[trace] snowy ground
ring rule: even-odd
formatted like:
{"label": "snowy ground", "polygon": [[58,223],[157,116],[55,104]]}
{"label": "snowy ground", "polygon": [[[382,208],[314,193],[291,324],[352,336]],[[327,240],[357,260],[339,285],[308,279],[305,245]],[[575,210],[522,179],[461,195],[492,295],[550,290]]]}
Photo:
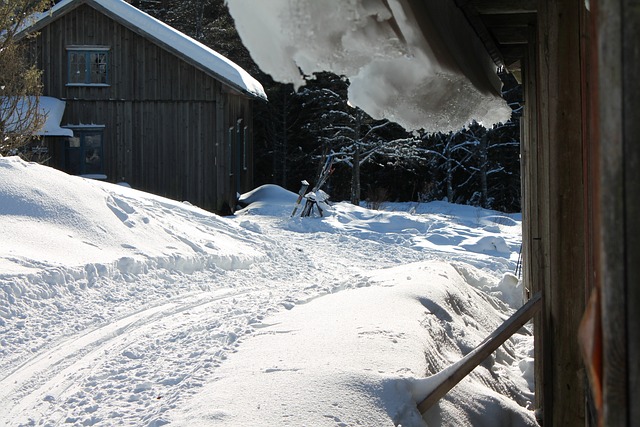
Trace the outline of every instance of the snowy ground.
{"label": "snowy ground", "polygon": [[522,292],[513,276],[520,244],[520,217],[445,203],[389,204],[379,212],[337,202],[324,218],[289,218],[296,195],[276,186],[265,186],[244,197],[252,204],[232,217],[220,218],[197,208],[123,187],[80,178],[14,158],[0,159],[0,425],[104,425],[157,426],[166,424],[192,426],[520,426],[536,425],[528,406],[532,400],[532,336],[522,329],[422,418],[415,407],[432,382],[428,377],[458,360],[492,332],[521,302]]}

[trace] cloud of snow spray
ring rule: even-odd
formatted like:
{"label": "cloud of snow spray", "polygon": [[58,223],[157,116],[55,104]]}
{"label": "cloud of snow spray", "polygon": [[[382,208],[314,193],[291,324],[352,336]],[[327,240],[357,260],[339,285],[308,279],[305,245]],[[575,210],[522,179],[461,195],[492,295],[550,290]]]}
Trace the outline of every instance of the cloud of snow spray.
{"label": "cloud of snow spray", "polygon": [[[388,118],[410,129],[424,128],[429,131],[457,130],[474,120],[489,125],[510,119],[510,109],[498,95],[495,68],[457,8],[429,4],[419,20],[405,0],[352,0],[336,2],[332,0],[263,0],[259,2],[228,0],[228,5],[241,37],[259,66],[276,80],[298,86],[305,84],[300,72],[307,75],[324,70],[347,76],[351,83],[349,94],[351,103],[362,108],[375,118]],[[436,13],[439,19],[430,22],[438,29],[425,38],[424,22]],[[476,79],[479,74],[484,80],[493,79],[492,88]]]}

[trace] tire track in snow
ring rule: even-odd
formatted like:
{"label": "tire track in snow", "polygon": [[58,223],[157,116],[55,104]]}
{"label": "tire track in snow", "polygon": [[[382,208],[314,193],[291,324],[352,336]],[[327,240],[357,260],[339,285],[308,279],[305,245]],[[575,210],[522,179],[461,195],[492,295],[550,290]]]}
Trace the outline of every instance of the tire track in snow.
{"label": "tire track in snow", "polygon": [[91,374],[92,367],[122,344],[125,348],[133,333],[148,329],[163,319],[194,309],[220,303],[220,301],[240,296],[249,292],[249,289],[233,290],[226,289],[204,299],[202,293],[183,295],[168,303],[145,309],[94,330],[70,338],[50,349],[36,356],[0,380],[0,425],[4,426],[17,425],[37,419],[46,412],[51,402]]}

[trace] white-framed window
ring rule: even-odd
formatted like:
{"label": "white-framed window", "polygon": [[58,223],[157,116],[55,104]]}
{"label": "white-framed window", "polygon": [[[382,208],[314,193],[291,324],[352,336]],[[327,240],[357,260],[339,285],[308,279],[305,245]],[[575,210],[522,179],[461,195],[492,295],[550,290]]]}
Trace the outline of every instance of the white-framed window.
{"label": "white-framed window", "polygon": [[110,83],[109,79],[110,55],[110,48],[102,46],[72,46],[67,48],[68,79],[67,86],[85,86],[89,85],[96,86],[108,86]]}

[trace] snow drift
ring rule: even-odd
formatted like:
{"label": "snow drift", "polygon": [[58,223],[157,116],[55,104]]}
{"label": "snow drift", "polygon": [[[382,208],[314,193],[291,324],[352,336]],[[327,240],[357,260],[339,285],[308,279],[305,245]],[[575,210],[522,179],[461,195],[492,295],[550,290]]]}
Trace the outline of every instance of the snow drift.
{"label": "snow drift", "polygon": [[0,426],[34,425],[272,425],[535,426],[532,411],[532,336],[525,327],[421,418],[415,406],[432,383],[430,376],[461,358],[498,326],[522,302],[518,279],[512,276],[520,243],[520,216],[437,202],[425,204],[389,204],[385,210],[374,211],[344,203],[333,204],[325,218],[288,218],[297,195],[275,186],[264,186],[242,197],[248,206],[233,217],[223,218],[194,207],[124,187],[76,177],[16,158],[0,158],[0,234]]}

